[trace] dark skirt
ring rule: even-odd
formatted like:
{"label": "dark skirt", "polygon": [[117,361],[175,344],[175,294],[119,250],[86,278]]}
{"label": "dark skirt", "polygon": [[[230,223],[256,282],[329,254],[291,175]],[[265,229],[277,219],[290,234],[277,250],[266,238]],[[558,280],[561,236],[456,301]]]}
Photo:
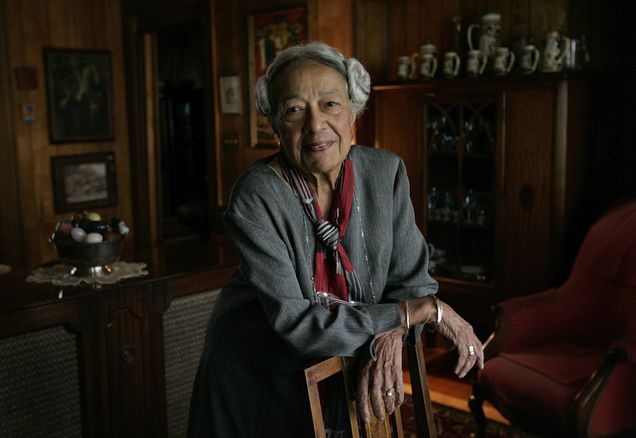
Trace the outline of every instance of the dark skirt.
{"label": "dark skirt", "polygon": [[287,347],[279,336],[274,333],[264,316],[260,303],[256,302],[228,312],[214,312],[209,325],[203,353],[194,384],[191,402],[188,436],[192,438],[307,437],[313,436],[311,418],[303,370],[304,362]]}

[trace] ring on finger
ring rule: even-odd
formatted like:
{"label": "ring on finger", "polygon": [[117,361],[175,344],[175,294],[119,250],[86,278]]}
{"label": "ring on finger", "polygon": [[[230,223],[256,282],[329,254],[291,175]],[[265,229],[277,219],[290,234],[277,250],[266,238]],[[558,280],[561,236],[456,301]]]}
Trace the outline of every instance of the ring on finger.
{"label": "ring on finger", "polygon": [[476,354],[475,347],[472,345],[468,345],[468,353],[470,356],[474,356]]}
{"label": "ring on finger", "polygon": [[389,388],[385,391],[385,397],[393,397],[395,394],[395,388],[393,387]]}

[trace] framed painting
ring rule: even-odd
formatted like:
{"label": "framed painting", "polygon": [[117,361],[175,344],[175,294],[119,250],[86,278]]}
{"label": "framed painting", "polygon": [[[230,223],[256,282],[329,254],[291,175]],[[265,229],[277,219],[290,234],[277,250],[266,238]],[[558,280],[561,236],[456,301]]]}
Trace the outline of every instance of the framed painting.
{"label": "framed painting", "polygon": [[279,52],[286,48],[307,41],[307,11],[305,7],[297,7],[295,8],[253,13],[248,15],[249,83],[250,107],[250,119],[251,147],[276,147],[278,143],[266,117],[256,112],[254,90],[257,79],[266,73],[268,67]]}
{"label": "framed painting", "polygon": [[57,49],[44,49],[44,62],[47,92],[49,131],[50,143],[56,143],[102,141],[114,140],[111,53],[106,51]]}
{"label": "framed painting", "polygon": [[117,204],[117,194],[115,153],[103,153],[67,156],[58,156],[51,158],[52,177],[55,212],[57,213],[113,206]]}

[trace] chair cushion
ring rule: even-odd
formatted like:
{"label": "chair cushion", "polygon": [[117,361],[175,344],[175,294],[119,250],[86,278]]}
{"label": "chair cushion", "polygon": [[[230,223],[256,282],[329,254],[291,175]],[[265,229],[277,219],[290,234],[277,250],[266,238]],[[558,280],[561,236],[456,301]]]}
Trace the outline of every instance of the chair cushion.
{"label": "chair cushion", "polygon": [[564,430],[571,403],[583,385],[597,368],[606,351],[579,346],[564,342],[557,342],[529,350],[510,353],[504,353],[489,360],[479,375],[478,385],[486,387],[493,396],[495,404],[503,410],[537,421],[552,429]]}

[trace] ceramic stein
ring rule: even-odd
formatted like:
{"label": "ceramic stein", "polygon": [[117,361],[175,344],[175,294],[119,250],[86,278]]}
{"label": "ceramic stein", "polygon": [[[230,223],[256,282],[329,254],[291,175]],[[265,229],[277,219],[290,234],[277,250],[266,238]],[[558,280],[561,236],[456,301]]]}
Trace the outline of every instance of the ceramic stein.
{"label": "ceramic stein", "polygon": [[523,49],[521,53],[520,64],[519,68],[520,72],[526,74],[530,74],[534,73],[538,65],[540,58],[540,54],[538,49],[532,44],[527,44]]}
{"label": "ceramic stein", "polygon": [[563,62],[566,55],[569,42],[568,38],[560,35],[557,31],[551,31],[546,34],[545,45],[542,55],[543,55],[541,71],[544,72],[560,72],[563,68]]}
{"label": "ceramic stein", "polygon": [[460,58],[456,52],[446,52],[444,57],[444,61],[443,72],[444,76],[448,78],[453,78],[458,74],[461,62]]}
{"label": "ceramic stein", "polygon": [[483,74],[487,63],[487,58],[485,54],[478,50],[470,50],[468,53],[468,57],[466,67],[466,71],[467,75],[472,76],[477,76]]}
{"label": "ceramic stein", "polygon": [[504,75],[510,72],[514,64],[515,58],[515,54],[506,47],[498,47],[496,50],[496,55],[493,66],[494,73],[498,75]]}
{"label": "ceramic stein", "polygon": [[414,66],[410,56],[400,56],[398,57],[397,76],[398,80],[403,81],[409,80],[414,70]]}
{"label": "ceramic stein", "polygon": [[419,73],[420,79],[430,79],[434,77],[437,69],[437,60],[434,54],[426,54],[422,56],[420,66]]}
{"label": "ceramic stein", "polygon": [[[420,45],[419,52],[412,54],[411,59],[414,67],[419,59],[419,75],[420,79],[429,79],[434,76],[437,68],[436,50],[436,46],[429,42],[423,43],[425,44]],[[414,80],[415,73],[413,73],[410,78]]]}
{"label": "ceramic stein", "polygon": [[[492,60],[496,55],[496,50],[500,43],[501,21],[501,15],[497,13],[489,13],[481,16],[481,24],[471,24],[467,30],[467,40],[470,50],[474,50],[478,49],[485,54],[487,58]],[[474,43],[473,32],[475,28],[479,28],[480,32],[477,47]]]}

